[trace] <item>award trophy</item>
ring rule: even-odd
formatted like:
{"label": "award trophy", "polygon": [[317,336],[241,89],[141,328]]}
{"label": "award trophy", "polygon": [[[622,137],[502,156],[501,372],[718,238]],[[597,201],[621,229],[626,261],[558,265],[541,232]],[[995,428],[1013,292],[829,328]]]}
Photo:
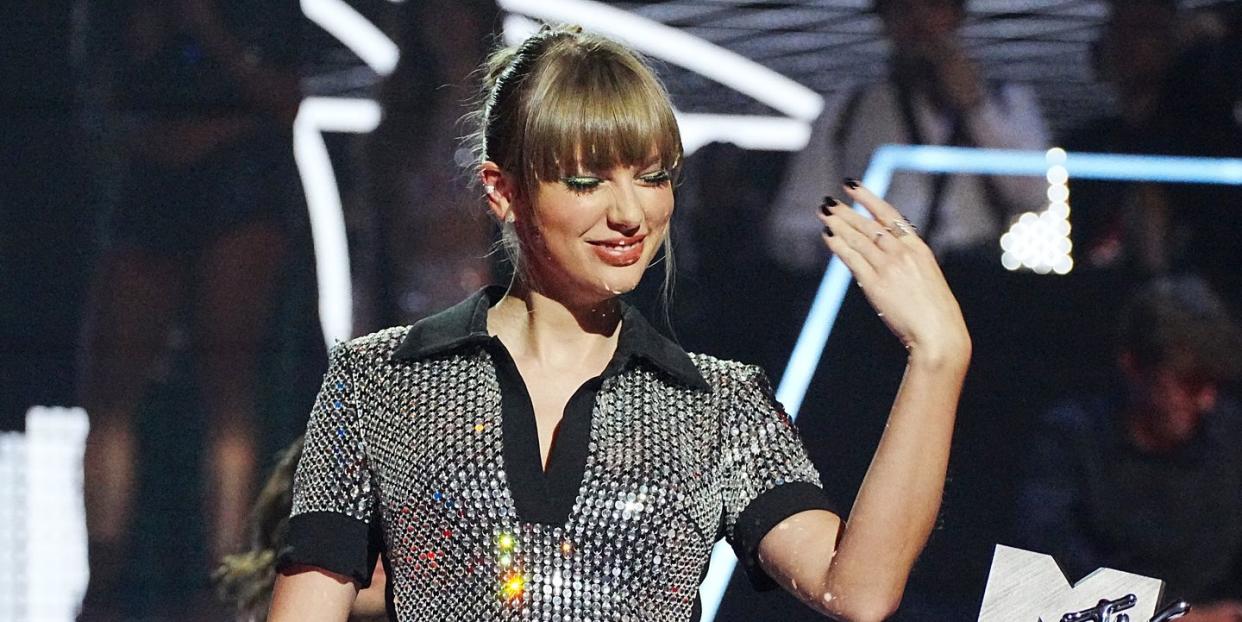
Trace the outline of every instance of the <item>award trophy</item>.
{"label": "award trophy", "polygon": [[1162,596],[1164,581],[1107,568],[1099,568],[1071,587],[1052,556],[1001,545],[996,546],[978,622],[1167,622],[1179,618],[1189,611],[1189,604],[1178,600],[1157,611]]}

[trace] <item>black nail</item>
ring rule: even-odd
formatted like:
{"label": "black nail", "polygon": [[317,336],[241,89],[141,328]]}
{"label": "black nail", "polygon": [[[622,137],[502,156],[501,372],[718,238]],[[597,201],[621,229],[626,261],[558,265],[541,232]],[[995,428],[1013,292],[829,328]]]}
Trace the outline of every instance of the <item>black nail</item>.
{"label": "black nail", "polygon": [[830,207],[838,204],[837,200],[831,196],[825,196],[819,208],[822,214],[826,216],[831,216]]}
{"label": "black nail", "polygon": [[823,233],[829,237],[833,237],[833,233],[830,227],[826,226],[823,229]]}
{"label": "black nail", "polygon": [[847,187],[851,189],[857,189],[861,183],[856,178],[848,177],[843,180],[843,184]]}

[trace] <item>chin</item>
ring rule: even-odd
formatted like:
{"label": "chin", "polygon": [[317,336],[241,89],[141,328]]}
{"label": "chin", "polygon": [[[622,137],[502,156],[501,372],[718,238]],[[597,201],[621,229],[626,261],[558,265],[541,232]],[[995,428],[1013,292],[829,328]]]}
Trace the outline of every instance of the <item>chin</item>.
{"label": "chin", "polygon": [[637,278],[626,275],[606,275],[599,280],[599,286],[611,296],[615,296],[627,293],[636,289],[641,279],[641,272]]}

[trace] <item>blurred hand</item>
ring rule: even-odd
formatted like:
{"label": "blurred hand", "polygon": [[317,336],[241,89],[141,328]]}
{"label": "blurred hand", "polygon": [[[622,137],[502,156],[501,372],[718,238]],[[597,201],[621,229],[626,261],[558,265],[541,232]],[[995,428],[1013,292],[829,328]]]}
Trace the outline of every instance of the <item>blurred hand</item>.
{"label": "blurred hand", "polygon": [[936,87],[945,104],[962,113],[967,112],[983,103],[985,95],[985,88],[977,66],[952,38],[943,38],[937,43],[928,47],[926,54],[935,69],[937,83]]}
{"label": "blurred hand", "polygon": [[970,355],[970,339],[958,303],[949,288],[930,248],[912,231],[902,235],[902,228],[897,223],[906,221],[897,210],[858,183],[847,183],[843,190],[849,198],[862,204],[875,218],[871,221],[843,203],[828,206],[829,215],[820,214],[821,219],[831,232],[822,236],[828,247],[851,271],[872,306],[889,328],[909,350],[912,360],[965,365]]}
{"label": "blurred hand", "polygon": [[1177,620],[1181,622],[1242,622],[1242,603],[1235,601],[1221,601],[1204,605],[1193,605],[1190,612]]}

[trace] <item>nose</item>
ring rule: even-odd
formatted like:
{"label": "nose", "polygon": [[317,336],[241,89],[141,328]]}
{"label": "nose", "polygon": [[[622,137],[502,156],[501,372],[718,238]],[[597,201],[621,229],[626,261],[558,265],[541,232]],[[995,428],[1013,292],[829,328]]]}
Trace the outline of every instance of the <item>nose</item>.
{"label": "nose", "polygon": [[637,189],[632,183],[616,185],[612,201],[607,212],[608,223],[611,228],[625,235],[632,235],[640,228],[644,212]]}

